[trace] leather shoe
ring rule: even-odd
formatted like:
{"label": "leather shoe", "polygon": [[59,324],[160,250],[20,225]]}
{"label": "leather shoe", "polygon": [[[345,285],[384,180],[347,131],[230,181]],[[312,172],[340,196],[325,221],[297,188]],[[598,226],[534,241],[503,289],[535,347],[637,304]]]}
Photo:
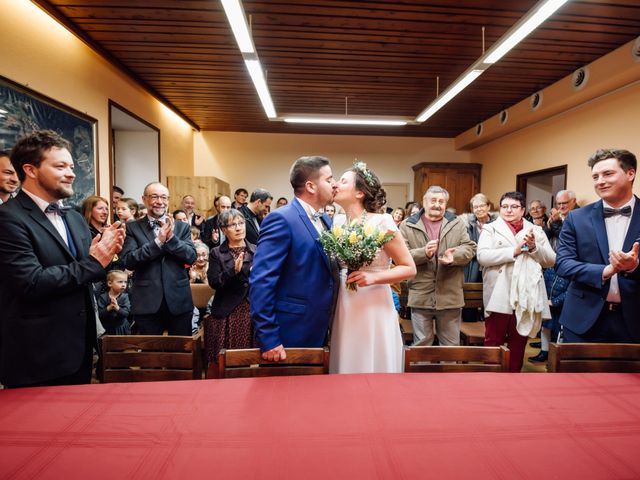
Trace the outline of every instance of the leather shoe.
{"label": "leather shoe", "polygon": [[541,342],[533,342],[529,344],[532,348],[541,348]]}
{"label": "leather shoe", "polygon": [[528,357],[528,361],[531,363],[543,363],[547,361],[548,357],[548,352],[544,351],[540,351],[536,356]]}

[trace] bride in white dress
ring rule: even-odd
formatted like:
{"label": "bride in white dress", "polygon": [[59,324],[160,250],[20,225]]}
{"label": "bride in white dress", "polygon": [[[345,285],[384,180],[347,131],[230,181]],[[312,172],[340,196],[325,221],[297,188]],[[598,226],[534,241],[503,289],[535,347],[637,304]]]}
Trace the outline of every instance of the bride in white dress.
{"label": "bride in white dress", "polygon": [[[341,268],[340,287],[332,328],[330,347],[330,373],[395,373],[403,371],[403,345],[397,313],[394,307],[390,285],[415,276],[416,270],[414,262],[395,223],[390,215],[376,213],[385,202],[385,193],[376,175],[360,162],[345,173],[340,180],[334,201],[344,209],[346,215],[334,215],[333,225],[339,225],[356,220],[371,224],[381,231],[391,231],[395,236],[379,250],[372,264],[350,274],[347,281],[357,283],[358,291],[346,290],[345,285],[347,269]],[[391,259],[395,262],[395,267],[391,268]]]}

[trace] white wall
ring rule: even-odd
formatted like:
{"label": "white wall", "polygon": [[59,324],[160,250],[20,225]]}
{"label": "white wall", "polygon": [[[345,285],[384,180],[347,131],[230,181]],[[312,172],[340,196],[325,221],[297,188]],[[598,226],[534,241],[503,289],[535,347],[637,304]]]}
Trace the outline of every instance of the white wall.
{"label": "white wall", "polygon": [[115,153],[114,157],[115,165],[115,184],[125,191],[125,197],[130,197],[140,203],[144,187],[150,182],[159,180],[158,139],[158,132],[118,131],[117,129],[114,133]]}
{"label": "white wall", "polygon": [[258,187],[267,188],[276,199],[281,196],[292,198],[292,192],[288,179],[290,166],[299,157],[305,155],[322,155],[330,159],[334,176],[338,177],[353,164],[354,160],[363,161],[378,175],[383,183],[408,183],[410,187],[410,198],[413,194],[414,173],[411,167],[421,162],[469,162],[469,152],[454,151],[453,139],[375,136],[281,134],[270,134],[204,131],[194,135],[194,174],[202,176],[215,176],[230,183],[232,192],[239,187],[244,187],[250,192]]}

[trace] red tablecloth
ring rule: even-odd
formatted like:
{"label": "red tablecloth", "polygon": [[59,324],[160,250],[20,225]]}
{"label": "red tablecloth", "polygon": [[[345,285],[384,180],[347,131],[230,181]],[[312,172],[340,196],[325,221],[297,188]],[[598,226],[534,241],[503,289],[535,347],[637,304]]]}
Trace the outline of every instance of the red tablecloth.
{"label": "red tablecloth", "polygon": [[640,479],[640,374],[403,374],[397,375],[339,375],[56,387],[1,391],[0,396],[0,478],[85,479],[243,478],[364,479],[555,479]]}

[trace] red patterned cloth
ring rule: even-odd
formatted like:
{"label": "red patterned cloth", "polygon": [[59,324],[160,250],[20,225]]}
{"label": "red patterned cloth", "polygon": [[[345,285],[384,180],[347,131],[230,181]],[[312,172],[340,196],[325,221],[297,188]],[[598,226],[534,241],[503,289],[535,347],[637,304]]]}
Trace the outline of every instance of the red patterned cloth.
{"label": "red patterned cloth", "polygon": [[0,391],[0,477],[16,479],[186,479],[302,479],[306,480],[415,479],[506,479],[529,480],[554,479],[640,479],[640,414],[640,374],[563,374],[437,373],[433,374],[364,374],[205,380],[29,388]]}

